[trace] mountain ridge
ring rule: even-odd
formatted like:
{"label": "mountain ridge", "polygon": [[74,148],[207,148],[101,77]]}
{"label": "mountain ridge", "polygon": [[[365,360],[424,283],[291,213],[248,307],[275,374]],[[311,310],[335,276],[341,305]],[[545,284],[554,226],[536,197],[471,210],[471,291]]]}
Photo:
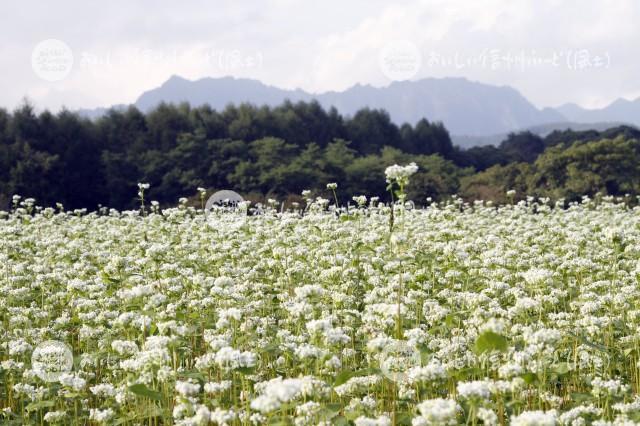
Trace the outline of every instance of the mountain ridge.
{"label": "mountain ridge", "polygon": [[569,120],[581,123],[590,123],[596,121],[613,121],[628,122],[635,125],[640,125],[640,97],[633,100],[618,98],[603,108],[591,109],[584,108],[574,103],[567,103],[555,108]]}
{"label": "mountain ridge", "polygon": [[[563,121],[564,117],[555,111],[547,109],[539,110],[515,89],[509,86],[496,86],[469,80],[461,77],[429,78],[413,81],[393,82],[385,87],[357,84],[342,91],[330,91],[319,93],[310,93],[300,89],[282,89],[253,79],[229,77],[208,77],[192,80],[173,75],[159,87],[143,92],[132,105],[146,112],[161,103],[177,103],[186,102],[195,107],[207,104],[218,111],[231,104],[249,103],[256,105],[276,106],[287,100],[294,102],[316,100],[325,108],[335,107],[340,113],[350,116],[363,107],[386,110],[393,121],[399,125],[405,123],[414,124],[423,118],[433,121],[442,121],[451,134],[488,135],[507,132],[543,123]],[[90,117],[95,117],[105,113],[105,108],[91,110],[80,110],[81,114]]]}
{"label": "mountain ridge", "polygon": [[[410,81],[395,81],[384,87],[378,87],[367,84],[356,84],[342,91],[329,91],[318,93],[311,93],[301,89],[284,89],[263,83],[257,79],[231,77],[208,77],[190,80],[175,74],[158,87],[144,92],[132,104],[143,111],[148,111],[162,102],[169,103],[187,102],[195,107],[207,104],[215,109],[221,110],[231,104],[249,103],[256,105],[277,106],[287,100],[293,102],[317,100],[325,109],[334,107],[341,113],[348,116],[365,107],[386,110],[397,125],[406,123],[414,124],[423,118],[433,121],[441,121],[454,137],[469,138],[485,138],[538,126],[572,123],[592,123],[600,125],[605,122],[640,125],[640,98],[634,101],[619,100],[600,110],[587,110],[575,104],[565,104],[557,108],[537,108],[516,89],[507,85],[493,85],[467,79],[462,77],[426,78]],[[100,108],[92,110],[79,110],[83,116],[94,117],[104,114],[109,109]],[[113,107],[117,109],[127,108],[120,104]]]}

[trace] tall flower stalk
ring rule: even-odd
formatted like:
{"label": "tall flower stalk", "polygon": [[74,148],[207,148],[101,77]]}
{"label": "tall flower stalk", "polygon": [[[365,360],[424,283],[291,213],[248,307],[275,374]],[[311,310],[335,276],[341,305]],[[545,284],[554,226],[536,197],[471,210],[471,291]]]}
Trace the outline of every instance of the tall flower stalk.
{"label": "tall flower stalk", "polygon": [[[404,205],[407,195],[406,188],[409,183],[409,177],[417,172],[418,166],[413,162],[408,165],[404,166],[395,165],[387,167],[385,171],[386,179],[388,185],[386,190],[390,191],[392,201],[391,205],[389,227],[389,231],[391,235],[391,240],[395,249],[397,257],[401,257],[401,244],[404,239],[403,236],[393,235],[393,231],[395,214],[394,215],[395,208],[394,195],[397,197],[400,210],[404,220]],[[399,275],[397,295],[396,300],[396,338],[402,339],[402,317],[401,308],[403,293],[404,293],[403,276],[404,271],[401,270]]]}
{"label": "tall flower stalk", "polygon": [[402,166],[396,164],[388,167],[385,169],[385,173],[387,185],[387,191],[389,191],[391,196],[391,204],[390,223],[389,228],[391,233],[393,232],[395,203],[395,199],[396,197],[402,210],[407,197],[406,188],[409,183],[409,177],[416,173],[418,170],[418,166],[413,162],[408,165]]}
{"label": "tall flower stalk", "polygon": [[138,189],[139,187],[138,195],[140,203],[140,209],[142,216],[146,215],[145,203],[145,199],[144,196],[145,190],[149,189],[150,185],[149,183],[138,183]]}
{"label": "tall flower stalk", "polygon": [[338,185],[337,183],[328,183],[327,185],[327,189],[331,190],[334,198],[336,213],[338,213],[339,205],[336,189],[337,189]]}
{"label": "tall flower stalk", "polygon": [[204,212],[205,208],[205,201],[206,193],[207,193],[205,188],[199,187],[198,186],[197,190],[199,194],[199,197],[202,211]]}

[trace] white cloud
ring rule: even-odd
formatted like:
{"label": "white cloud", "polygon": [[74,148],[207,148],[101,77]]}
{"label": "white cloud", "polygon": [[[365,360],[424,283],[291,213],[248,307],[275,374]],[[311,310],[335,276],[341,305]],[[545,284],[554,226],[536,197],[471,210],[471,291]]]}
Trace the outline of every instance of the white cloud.
{"label": "white cloud", "polygon": [[[0,48],[0,66],[3,70],[0,104],[13,108],[26,94],[41,106],[57,108],[62,104],[75,108],[131,102],[143,91],[158,86],[174,73],[189,78],[229,75],[257,78],[267,83],[289,88],[300,87],[311,91],[340,90],[357,83],[383,85],[388,83],[378,65],[379,50],[392,40],[410,40],[423,52],[423,65],[417,77],[461,76],[493,84],[510,84],[539,106],[556,105],[570,101],[592,106],[600,105],[619,97],[633,97],[640,92],[636,77],[640,70],[640,32],[636,25],[640,18],[640,4],[634,0],[607,2],[603,0],[412,0],[389,3],[383,0],[328,1],[324,3],[282,0],[236,2],[228,0],[210,2],[199,0],[187,3],[145,0],[138,2],[115,0],[97,7],[91,3],[70,0],[44,4],[28,1],[1,4],[0,12],[5,18],[0,35],[5,42]],[[66,80],[54,84],[40,81],[29,68],[31,50],[37,42],[47,38],[60,38],[72,47],[76,56],[74,71]],[[565,57],[585,48],[592,55],[608,56],[610,67],[589,68],[578,71],[569,68]],[[561,56],[557,66],[545,65],[492,69],[492,58],[508,56],[542,60],[555,55]],[[229,61],[206,60],[206,52],[258,62],[252,66],[229,65]],[[434,66],[429,55],[450,60],[450,65]]]}

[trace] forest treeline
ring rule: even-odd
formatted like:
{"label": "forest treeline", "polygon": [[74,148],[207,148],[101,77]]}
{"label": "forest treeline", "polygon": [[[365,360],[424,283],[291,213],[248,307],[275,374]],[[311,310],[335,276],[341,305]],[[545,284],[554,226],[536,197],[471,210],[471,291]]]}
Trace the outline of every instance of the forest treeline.
{"label": "forest treeline", "polygon": [[414,125],[395,125],[385,111],[365,108],[350,117],[344,117],[334,109],[325,110],[316,102],[285,103],[277,107],[233,106],[217,111],[205,106],[193,108],[186,104],[162,104],[146,114],[132,106],[123,110],[112,110],[97,120],[89,120],[69,111],[37,113],[32,105],[25,103],[12,112],[0,109],[0,210],[7,207],[13,194],[35,198],[40,205],[64,204],[68,208],[95,208],[100,205],[122,209],[135,207],[138,182],[150,182],[149,199],[157,200],[163,205],[175,205],[179,197],[193,195],[198,187],[210,189],[232,189],[252,199],[296,197],[305,189],[315,190],[318,195],[325,195],[327,182],[339,182],[339,194],[344,198],[359,194],[385,196],[384,169],[390,164],[416,162],[420,168],[411,182],[410,197],[421,205],[429,197],[436,200],[458,194],[467,199],[505,201],[506,191],[514,188],[519,196],[529,195],[571,199],[599,193],[614,195],[640,194],[640,132],[634,128],[622,126],[604,131],[556,131],[543,138],[529,132],[511,133],[501,144],[463,149],[452,145],[451,138],[442,123],[422,120]]}

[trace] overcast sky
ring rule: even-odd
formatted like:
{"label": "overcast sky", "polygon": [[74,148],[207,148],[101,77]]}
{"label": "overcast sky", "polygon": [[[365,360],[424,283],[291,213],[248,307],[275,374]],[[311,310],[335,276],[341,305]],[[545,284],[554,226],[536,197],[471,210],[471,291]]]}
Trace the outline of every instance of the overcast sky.
{"label": "overcast sky", "polygon": [[[71,109],[133,102],[144,91],[158,86],[174,74],[191,79],[224,76],[251,77],[282,88],[300,88],[310,91],[342,90],[357,83],[379,86],[390,84],[390,76],[381,65],[381,53],[390,46],[416,46],[416,78],[459,76],[486,83],[513,86],[540,108],[573,101],[586,107],[601,107],[621,96],[631,100],[640,96],[640,1],[632,0],[438,0],[392,2],[381,0],[333,0],[315,1],[275,0],[155,1],[111,0],[106,2],[7,0],[0,3],[0,67],[2,71],[0,106],[14,108],[25,96],[40,108],[59,109],[63,104]],[[70,47],[74,62],[65,77],[54,82],[43,79],[33,70],[32,53],[41,41],[50,39],[60,40]]]}

